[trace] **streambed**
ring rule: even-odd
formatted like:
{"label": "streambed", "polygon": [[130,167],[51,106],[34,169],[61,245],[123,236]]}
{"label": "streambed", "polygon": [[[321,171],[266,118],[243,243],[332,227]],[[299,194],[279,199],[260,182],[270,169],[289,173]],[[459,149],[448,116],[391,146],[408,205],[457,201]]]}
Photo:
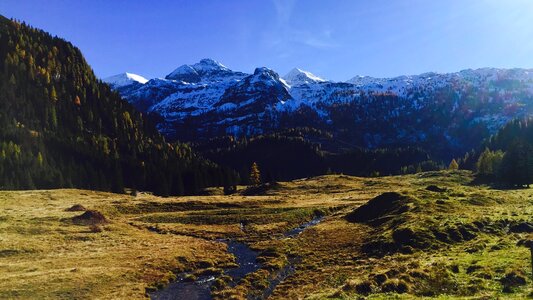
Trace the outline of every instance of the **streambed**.
{"label": "streambed", "polygon": [[[181,274],[180,279],[171,283],[164,288],[148,294],[152,300],[212,300],[211,287],[215,281],[216,277],[211,275],[200,276],[196,281],[192,282],[183,279],[186,274]],[[237,282],[248,274],[255,272],[261,268],[261,264],[257,262],[258,252],[254,251],[244,243],[228,240],[220,240],[227,244],[227,251],[235,256],[235,261],[239,267],[226,269],[222,274],[232,277],[233,282]],[[270,280],[268,288],[262,294],[262,299],[266,299],[273,291],[277,285],[294,272],[294,265],[297,259],[291,258],[288,265],[278,272],[274,278]],[[315,225],[322,221],[323,217],[315,217],[314,219],[286,232],[284,238],[292,238],[298,235],[308,228]]]}

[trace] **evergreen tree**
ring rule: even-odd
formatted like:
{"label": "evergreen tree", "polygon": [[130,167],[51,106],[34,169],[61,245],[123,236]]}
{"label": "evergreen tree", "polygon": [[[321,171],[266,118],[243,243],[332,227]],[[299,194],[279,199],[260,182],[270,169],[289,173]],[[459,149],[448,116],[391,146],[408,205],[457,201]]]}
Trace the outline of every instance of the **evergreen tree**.
{"label": "evergreen tree", "polygon": [[494,170],[491,162],[492,152],[487,148],[485,148],[485,149],[481,154],[476,164],[476,168],[479,175],[484,176],[488,176],[493,174]]}
{"label": "evergreen tree", "polygon": [[453,158],[449,165],[448,169],[451,170],[458,170],[459,168],[459,166],[456,160],[454,159]]}
{"label": "evergreen tree", "polygon": [[491,177],[498,173],[500,168],[500,165],[504,155],[502,151],[492,151],[486,148],[480,155],[476,164],[476,168],[478,175],[485,177]]}
{"label": "evergreen tree", "polygon": [[250,170],[250,172],[249,181],[251,185],[259,185],[261,182],[260,172],[257,163],[254,162],[251,167]]}
{"label": "evergreen tree", "polygon": [[525,185],[529,186],[533,179],[531,167],[531,160],[533,160],[531,149],[528,145],[523,142],[516,140],[518,141],[513,142],[503,157],[499,174],[500,180],[512,186],[523,186]]}

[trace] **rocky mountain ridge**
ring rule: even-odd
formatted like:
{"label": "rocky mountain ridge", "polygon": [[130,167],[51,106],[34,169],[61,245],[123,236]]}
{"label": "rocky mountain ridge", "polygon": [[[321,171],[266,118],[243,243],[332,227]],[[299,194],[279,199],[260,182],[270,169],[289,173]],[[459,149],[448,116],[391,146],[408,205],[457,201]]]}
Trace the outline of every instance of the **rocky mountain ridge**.
{"label": "rocky mountain ridge", "polygon": [[255,135],[290,127],[311,127],[331,132],[335,138],[347,145],[371,148],[410,145],[430,146],[443,153],[459,153],[469,149],[513,118],[529,115],[533,110],[533,70],[521,69],[500,69],[488,68],[443,74],[431,73],[391,78],[376,78],[365,76],[357,76],[345,82],[328,81],[296,67],[283,77],[268,68],[257,68],[252,75],[234,71],[211,59],[203,59],[197,64],[180,66],[164,78],[151,79],[146,82],[134,81],[130,84],[117,86],[109,79],[104,79],[127,100],[142,111],[160,116],[159,129],[169,137],[185,140],[194,140],[226,135],[244,136]]}

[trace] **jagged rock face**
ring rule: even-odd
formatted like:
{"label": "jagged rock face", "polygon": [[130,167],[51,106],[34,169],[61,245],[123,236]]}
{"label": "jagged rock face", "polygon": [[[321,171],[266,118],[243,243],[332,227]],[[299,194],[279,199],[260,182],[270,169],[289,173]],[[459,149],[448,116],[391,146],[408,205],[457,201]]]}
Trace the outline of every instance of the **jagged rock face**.
{"label": "jagged rock face", "polygon": [[227,112],[226,115],[231,116],[240,116],[254,113],[259,114],[263,113],[265,109],[274,106],[279,103],[287,101],[291,99],[287,86],[280,82],[280,79],[278,74],[266,68],[257,68],[253,75],[246,77],[241,81],[229,87],[224,93],[218,102],[214,106],[219,112]]}
{"label": "jagged rock face", "polygon": [[252,75],[234,71],[211,59],[205,59],[196,64],[181,66],[163,79],[153,79],[143,83],[134,80],[128,85],[112,86],[140,110],[161,115],[163,120],[158,127],[170,137],[191,140],[211,137],[225,134],[242,135],[259,134],[286,127],[299,126],[314,127],[332,132],[336,139],[347,145],[373,148],[391,146],[421,145],[438,149],[444,153],[460,153],[469,150],[513,118],[528,115],[533,111],[533,71],[521,69],[478,69],[446,74],[430,73],[392,78],[377,78],[357,76],[346,82],[327,81],[301,69],[294,69],[282,79],[275,71],[265,68],[257,68]]}

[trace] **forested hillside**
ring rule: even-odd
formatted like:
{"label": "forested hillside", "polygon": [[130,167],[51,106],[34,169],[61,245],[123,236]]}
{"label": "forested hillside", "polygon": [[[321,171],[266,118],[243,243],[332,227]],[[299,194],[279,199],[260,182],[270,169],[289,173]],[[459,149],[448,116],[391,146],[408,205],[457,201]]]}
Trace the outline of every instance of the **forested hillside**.
{"label": "forested hillside", "polygon": [[24,24],[0,16],[0,189],[18,189],[72,187],[123,192],[124,186],[153,191],[161,195],[194,193],[205,186],[228,184],[235,182],[235,174],[199,157],[186,145],[167,143],[148,119],[138,112],[107,85],[98,80],[78,49],[64,40]]}
{"label": "forested hillside", "polygon": [[459,161],[460,168],[473,170],[477,172],[478,178],[484,180],[509,187],[514,186],[529,186],[533,181],[533,118],[529,118],[515,119],[505,125],[495,134],[481,144],[478,148],[467,153]]}
{"label": "forested hillside", "polygon": [[335,173],[359,176],[371,176],[414,173],[418,171],[427,171],[447,168],[447,163],[433,161],[428,153],[421,148],[413,147],[384,148],[380,149],[348,148],[342,151],[336,152],[328,151],[328,145],[341,143],[326,132],[310,128],[290,128],[276,133],[261,135],[248,138],[244,137],[239,139],[232,136],[226,136],[192,144],[193,148],[209,159],[221,165],[230,167],[238,172],[245,184],[252,164],[257,163],[261,172],[263,182],[292,180],[293,179]]}

